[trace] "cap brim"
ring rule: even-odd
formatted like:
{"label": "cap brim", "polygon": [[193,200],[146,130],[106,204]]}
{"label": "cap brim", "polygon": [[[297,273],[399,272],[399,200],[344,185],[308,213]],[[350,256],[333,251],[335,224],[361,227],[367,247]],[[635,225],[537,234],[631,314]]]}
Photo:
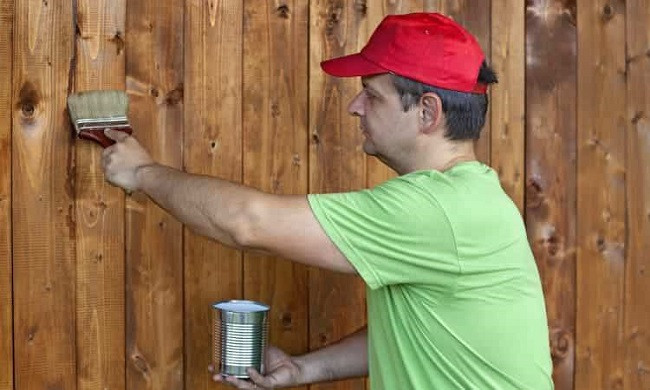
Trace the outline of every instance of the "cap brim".
{"label": "cap brim", "polygon": [[384,73],[388,73],[388,70],[368,60],[359,53],[349,55],[328,60],[321,62],[321,67],[327,74],[338,77],[347,77],[366,76]]}

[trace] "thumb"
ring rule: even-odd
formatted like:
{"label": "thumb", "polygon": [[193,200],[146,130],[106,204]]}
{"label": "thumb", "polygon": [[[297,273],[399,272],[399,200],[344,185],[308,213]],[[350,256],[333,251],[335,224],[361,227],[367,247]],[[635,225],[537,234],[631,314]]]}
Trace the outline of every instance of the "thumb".
{"label": "thumb", "polygon": [[104,134],[110,139],[117,142],[120,142],[124,140],[130,136],[127,133],[108,128],[104,130]]}
{"label": "thumb", "polygon": [[272,377],[266,377],[262,375],[256,370],[250,367],[247,371],[250,380],[255,384],[264,388],[271,387],[273,386],[272,380]]}

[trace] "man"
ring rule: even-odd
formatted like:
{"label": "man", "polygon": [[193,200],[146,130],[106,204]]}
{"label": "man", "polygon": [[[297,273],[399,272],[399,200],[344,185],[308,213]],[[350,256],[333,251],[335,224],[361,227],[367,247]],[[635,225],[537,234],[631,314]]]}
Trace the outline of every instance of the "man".
{"label": "man", "polygon": [[193,230],[235,247],[261,249],[307,265],[360,275],[367,284],[368,328],[326,348],[293,358],[274,348],[269,348],[265,377],[251,369],[251,382],[214,375],[215,381],[224,381],[240,388],[279,387],[368,375],[372,389],[552,389],[551,367],[545,309],[540,280],[519,211],[502,190],[496,172],[476,160],[473,141],[479,137],[487,108],[486,86],[497,81],[475,39],[457,23],[439,14],[420,13],[386,17],[360,53],[322,62],[322,68],[331,75],[342,77],[361,76],[363,88],[349,105],[350,113],[359,117],[365,138],[363,149],[395,170],[400,176],[369,190],[347,193],[301,196],[273,195],[211,177],[192,175],[155,163],[134,138],[108,130],[107,135],[118,142],[105,151],[103,164],[108,181],[129,190],[141,190]]}

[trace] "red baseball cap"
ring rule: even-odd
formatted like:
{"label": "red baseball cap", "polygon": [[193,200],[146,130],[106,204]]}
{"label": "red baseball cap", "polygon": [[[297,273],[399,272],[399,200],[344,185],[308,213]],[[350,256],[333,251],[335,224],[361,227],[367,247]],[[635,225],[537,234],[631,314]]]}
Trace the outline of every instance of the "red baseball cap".
{"label": "red baseball cap", "polygon": [[366,76],[385,73],[394,73],[432,86],[455,91],[484,94],[488,85],[477,82],[479,70],[485,57],[480,46],[474,37],[460,25],[451,19],[438,13],[412,13],[408,14],[386,16],[375,30],[364,48],[358,53],[332,59],[321,62],[322,70],[331,75],[341,77]]}

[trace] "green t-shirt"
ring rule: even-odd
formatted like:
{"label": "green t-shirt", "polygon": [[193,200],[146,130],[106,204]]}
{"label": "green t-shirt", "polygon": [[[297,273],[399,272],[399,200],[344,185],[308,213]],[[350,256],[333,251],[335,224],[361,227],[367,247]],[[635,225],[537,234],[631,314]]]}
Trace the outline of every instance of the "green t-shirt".
{"label": "green t-shirt", "polygon": [[540,280],[520,212],[502,189],[496,173],[486,165],[474,161],[459,164],[446,171],[417,171],[390,180],[372,189],[348,193],[309,195],[310,207],[328,235],[356,269],[367,284],[369,359],[370,382],[372,390],[433,389],[553,389],[545,305]]}

